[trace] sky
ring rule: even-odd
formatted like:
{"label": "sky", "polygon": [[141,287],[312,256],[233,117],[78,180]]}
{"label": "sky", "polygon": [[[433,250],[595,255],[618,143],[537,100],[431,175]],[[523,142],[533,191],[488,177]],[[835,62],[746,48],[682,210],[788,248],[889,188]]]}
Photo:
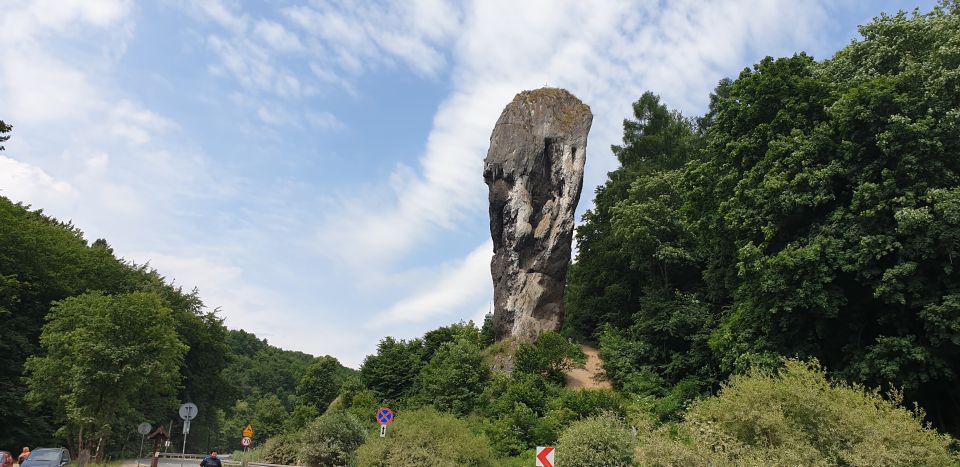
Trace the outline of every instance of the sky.
{"label": "sky", "polygon": [[592,203],[594,190],[617,165],[609,147],[618,143],[633,101],[648,90],[660,95],[664,103],[692,117],[703,113],[715,84],[768,56],[788,56],[801,51],[823,60],[858,36],[856,27],[883,12],[930,10],[932,1],[725,0],[711,1],[468,1],[412,0],[393,2],[174,0],[0,0],[0,118],[15,128],[0,157],[0,194],[76,224],[90,241],[104,237],[123,259],[152,267],[184,289],[197,288],[207,307],[218,310],[228,327],[250,331],[282,348],[335,357],[356,368],[382,337],[414,338],[433,328],[463,320],[480,321],[491,305],[490,239],[482,163],[496,118],[517,92],[546,86],[567,88],[592,108],[594,119],[588,142],[585,181],[577,219]]}

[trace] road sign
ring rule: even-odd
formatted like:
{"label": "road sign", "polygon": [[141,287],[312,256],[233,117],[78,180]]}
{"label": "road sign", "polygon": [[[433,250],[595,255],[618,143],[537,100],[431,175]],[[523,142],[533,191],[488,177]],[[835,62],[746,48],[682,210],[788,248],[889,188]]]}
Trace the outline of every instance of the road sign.
{"label": "road sign", "polygon": [[246,448],[247,447],[251,446],[252,442],[252,438],[250,437],[245,437],[247,436],[243,437],[241,441],[241,445]]}
{"label": "road sign", "polygon": [[191,403],[185,403],[180,406],[179,413],[180,417],[184,420],[187,421],[191,420],[195,418],[198,412],[198,408],[195,404]]}
{"label": "road sign", "polygon": [[386,430],[387,426],[385,425],[381,425],[380,436],[380,438],[384,438],[386,433]]}
{"label": "road sign", "polygon": [[383,407],[377,412],[376,417],[378,421],[381,425],[385,426],[392,422],[394,415],[393,411],[389,408]]}
{"label": "road sign", "polygon": [[139,424],[137,428],[138,433],[142,435],[148,435],[152,427],[150,423],[144,422],[140,424]]}
{"label": "road sign", "polygon": [[191,422],[190,420],[185,420],[183,426],[183,434],[190,434]]}
{"label": "road sign", "polygon": [[254,432],[253,428],[251,424],[248,424],[244,429],[242,433],[243,437],[248,438],[252,438],[254,434]]}
{"label": "road sign", "polygon": [[536,447],[536,467],[554,467],[554,462],[555,448],[551,447]]}

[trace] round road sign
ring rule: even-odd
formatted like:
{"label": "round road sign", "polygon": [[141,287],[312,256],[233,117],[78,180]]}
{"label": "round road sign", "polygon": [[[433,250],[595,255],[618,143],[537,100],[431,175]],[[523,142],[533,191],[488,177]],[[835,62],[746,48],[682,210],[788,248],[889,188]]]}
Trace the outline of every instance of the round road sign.
{"label": "round road sign", "polygon": [[144,422],[140,424],[139,424],[137,428],[138,433],[142,435],[148,435],[152,427],[150,423]]}
{"label": "round road sign", "polygon": [[383,407],[377,412],[376,417],[378,421],[381,425],[385,426],[392,422],[394,415],[393,411],[389,408]]}
{"label": "round road sign", "polygon": [[187,421],[191,420],[197,416],[198,410],[197,406],[192,403],[185,403],[180,406],[179,413],[180,417],[184,420]]}
{"label": "round road sign", "polygon": [[248,437],[243,437],[241,441],[241,443],[243,447],[247,447],[251,446],[252,442],[252,438]]}

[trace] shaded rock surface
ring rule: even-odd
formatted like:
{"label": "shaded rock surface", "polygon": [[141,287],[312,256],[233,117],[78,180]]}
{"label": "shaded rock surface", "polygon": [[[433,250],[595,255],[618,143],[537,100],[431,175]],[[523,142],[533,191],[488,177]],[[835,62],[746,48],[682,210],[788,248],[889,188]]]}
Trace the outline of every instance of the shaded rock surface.
{"label": "shaded rock surface", "polygon": [[563,301],[566,275],[570,259],[575,210],[581,193],[587,138],[592,122],[591,109],[565,89],[543,88],[538,90],[520,92],[502,113],[492,133],[484,168],[484,179],[489,188],[490,225],[494,248],[491,268],[494,285],[494,328],[497,339],[512,336],[525,340],[532,340],[541,332],[560,329],[563,321]]}

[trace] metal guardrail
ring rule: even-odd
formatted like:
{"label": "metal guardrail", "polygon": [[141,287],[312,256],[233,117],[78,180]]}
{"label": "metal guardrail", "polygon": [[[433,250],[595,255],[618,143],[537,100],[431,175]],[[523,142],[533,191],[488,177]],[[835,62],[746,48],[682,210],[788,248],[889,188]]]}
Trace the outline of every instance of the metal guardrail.
{"label": "metal guardrail", "polygon": [[[295,466],[244,461],[235,460],[231,459],[229,454],[219,456],[222,465],[228,467],[305,467],[303,466]],[[162,459],[181,460],[188,460],[199,461],[207,456],[204,454],[191,454],[169,453],[159,453],[158,457]]]}
{"label": "metal guardrail", "polygon": [[204,454],[192,454],[170,453],[165,453],[161,452],[158,456],[159,458],[170,459],[192,459],[201,460],[207,456]]}

